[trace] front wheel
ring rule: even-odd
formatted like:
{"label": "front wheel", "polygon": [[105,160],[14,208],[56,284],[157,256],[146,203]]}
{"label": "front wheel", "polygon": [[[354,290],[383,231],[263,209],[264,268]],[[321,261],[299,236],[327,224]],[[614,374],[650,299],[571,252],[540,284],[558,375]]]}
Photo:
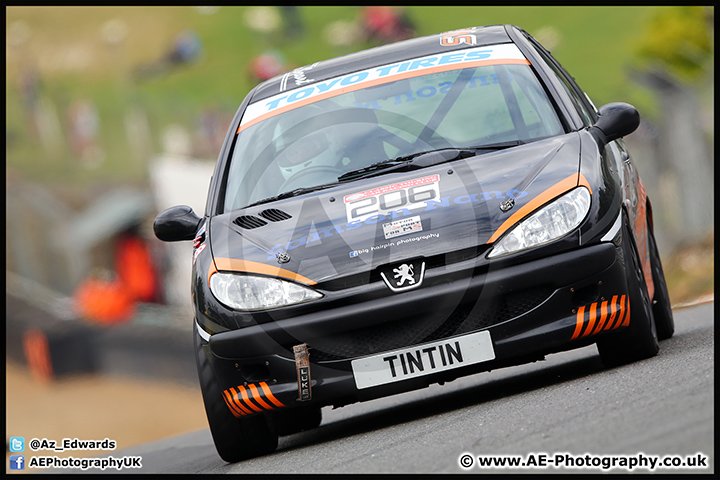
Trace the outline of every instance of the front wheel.
{"label": "front wheel", "polygon": [[261,414],[240,418],[235,417],[225,403],[214,372],[203,347],[195,324],[193,332],[195,345],[197,367],[203,399],[212,436],[216,449],[220,457],[227,462],[232,463],[273,452],[278,447],[278,435],[271,430],[265,415]]}
{"label": "front wheel", "polygon": [[597,346],[603,364],[607,367],[612,367],[655,356],[659,350],[658,338],[656,330],[651,301],[648,293],[640,260],[626,220],[623,221],[622,250],[625,266],[630,308],[629,310],[630,324],[625,330],[598,341]]}
{"label": "front wheel", "polygon": [[659,340],[664,340],[672,337],[675,328],[673,314],[663,270],[659,253],[653,232],[649,229],[649,242],[653,281],[655,287],[655,291],[652,305],[652,309],[657,331],[657,336]]}

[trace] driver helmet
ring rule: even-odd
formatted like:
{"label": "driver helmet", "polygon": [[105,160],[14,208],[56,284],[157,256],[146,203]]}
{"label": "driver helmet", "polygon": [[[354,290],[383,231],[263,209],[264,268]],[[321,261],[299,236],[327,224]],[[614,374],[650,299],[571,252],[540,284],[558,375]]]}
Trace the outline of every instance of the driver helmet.
{"label": "driver helmet", "polygon": [[[330,167],[336,166],[342,160],[342,150],[341,143],[336,126],[329,126],[315,130],[295,141],[291,141],[283,134],[296,124],[279,121],[275,128],[274,134],[276,149],[280,152],[277,158],[277,163],[285,180],[290,178],[302,170],[309,168],[325,166]],[[312,121],[311,116],[319,114],[324,111],[318,107],[309,106],[302,109],[303,121]],[[309,112],[304,109],[309,107],[315,107]]]}

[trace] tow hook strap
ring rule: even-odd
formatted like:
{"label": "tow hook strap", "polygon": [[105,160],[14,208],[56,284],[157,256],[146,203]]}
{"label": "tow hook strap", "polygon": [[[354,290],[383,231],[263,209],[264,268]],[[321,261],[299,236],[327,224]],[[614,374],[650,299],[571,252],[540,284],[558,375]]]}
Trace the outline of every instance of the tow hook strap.
{"label": "tow hook strap", "polygon": [[312,397],[310,371],[309,354],[307,344],[292,346],[295,359],[298,383],[298,401],[309,401]]}

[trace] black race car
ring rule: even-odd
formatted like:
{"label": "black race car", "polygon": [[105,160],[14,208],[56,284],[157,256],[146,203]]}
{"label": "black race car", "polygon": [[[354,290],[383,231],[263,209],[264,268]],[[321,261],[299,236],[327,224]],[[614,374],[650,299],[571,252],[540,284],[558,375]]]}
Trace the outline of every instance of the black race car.
{"label": "black race car", "polygon": [[186,206],[171,207],[156,217],[155,234],[164,241],[194,240],[192,297],[197,365],[210,427],[219,455],[229,463],[275,450],[279,436],[319,426],[322,406],[340,406],[450,381],[460,376],[541,359],[547,354],[596,343],[603,363],[611,366],[657,355],[658,341],[673,335],[673,318],[653,230],[652,207],[622,137],[637,129],[640,115],[631,105],[616,102],[597,109],[558,62],[524,30],[507,24],[457,30],[387,45],[302,67],[257,85],[242,102],[222,146],[202,219]]}

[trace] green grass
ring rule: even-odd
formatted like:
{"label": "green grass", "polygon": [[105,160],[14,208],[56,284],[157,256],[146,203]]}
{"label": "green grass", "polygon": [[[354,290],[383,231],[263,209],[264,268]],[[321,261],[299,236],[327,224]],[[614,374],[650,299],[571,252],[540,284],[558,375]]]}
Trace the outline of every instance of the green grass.
{"label": "green grass", "polygon": [[[371,46],[360,44],[349,47],[333,47],[324,41],[324,27],[336,20],[350,21],[360,17],[359,7],[300,7],[307,33],[300,39],[287,39],[281,33],[261,34],[249,29],[244,18],[248,7],[222,7],[213,15],[202,15],[193,7],[7,7],[6,26],[21,19],[31,31],[24,53],[8,47],[6,101],[6,145],[7,166],[37,180],[50,184],[57,182],[81,188],[95,181],[142,182],[148,158],[135,159],[127,141],[124,120],[129,104],[142,109],[148,117],[153,150],[160,151],[162,133],[169,124],[180,124],[192,130],[200,111],[206,108],[218,108],[230,117],[253,85],[246,66],[253,57],[271,48],[282,52],[290,66],[300,66]],[[654,107],[650,94],[628,81],[625,69],[634,62],[633,44],[644,22],[656,7],[415,7],[406,8],[420,36],[471,26],[504,23],[515,24],[540,37],[554,33],[557,43],[552,49],[554,55],[576,78],[598,106],[613,101],[625,101],[636,104],[643,114],[652,114]],[[99,112],[101,127],[99,142],[106,155],[106,161],[97,169],[86,169],[74,158],[67,145],[47,153],[38,139],[30,134],[18,91],[16,78],[21,65],[31,61],[41,66],[43,93],[56,109],[62,132],[67,130],[66,110],[75,99],[86,98],[94,102]],[[128,71],[163,54],[178,33],[186,29],[193,29],[203,42],[203,55],[197,63],[139,84],[127,80]],[[103,43],[100,29],[110,19],[120,19],[127,25],[127,36],[122,50],[112,49]],[[83,67],[69,68],[76,62],[70,54],[79,50],[88,51],[92,61]]]}

